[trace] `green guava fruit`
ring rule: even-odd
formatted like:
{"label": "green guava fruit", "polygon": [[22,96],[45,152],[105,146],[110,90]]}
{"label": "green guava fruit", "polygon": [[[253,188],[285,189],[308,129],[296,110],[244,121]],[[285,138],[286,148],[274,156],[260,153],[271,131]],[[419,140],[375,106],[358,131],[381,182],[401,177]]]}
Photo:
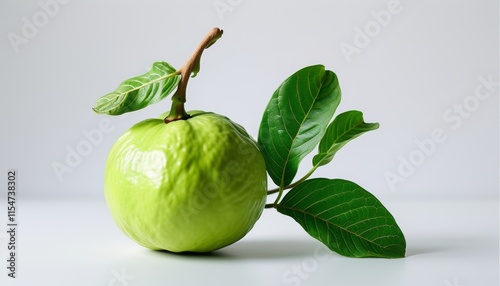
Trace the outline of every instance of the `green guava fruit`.
{"label": "green guava fruit", "polygon": [[142,246],[155,250],[167,250],[173,252],[210,252],[229,245],[239,240],[248,233],[260,216],[264,208],[267,191],[267,179],[265,163],[256,143],[242,127],[223,116],[212,113],[199,112],[190,112],[192,118],[165,123],[162,118],[145,120],[133,126],[118,139],[111,149],[107,159],[105,173],[105,198],[113,218],[119,228],[132,239]]}

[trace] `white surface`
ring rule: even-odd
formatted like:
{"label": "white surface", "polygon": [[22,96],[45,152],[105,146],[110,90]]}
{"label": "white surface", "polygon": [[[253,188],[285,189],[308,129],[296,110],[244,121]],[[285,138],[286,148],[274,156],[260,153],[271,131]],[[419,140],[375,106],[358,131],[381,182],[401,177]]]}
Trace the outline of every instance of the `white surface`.
{"label": "white surface", "polygon": [[[111,219],[103,200],[25,200],[18,200],[19,210],[19,237],[18,278],[14,281],[6,277],[6,269],[0,270],[0,285],[130,285],[316,285],[433,286],[495,286],[499,285],[498,202],[494,200],[407,201],[403,200],[382,201],[394,215],[406,235],[407,243],[407,257],[402,259],[355,259],[343,257],[334,253],[328,254],[321,244],[307,235],[293,220],[272,210],[266,210],[254,228],[245,238],[233,245],[209,255],[182,255],[151,251],[136,245],[117,229]],[[0,244],[0,259],[4,262],[6,245],[4,239]],[[303,279],[292,271],[300,267]],[[112,280],[123,274],[129,280]]]}

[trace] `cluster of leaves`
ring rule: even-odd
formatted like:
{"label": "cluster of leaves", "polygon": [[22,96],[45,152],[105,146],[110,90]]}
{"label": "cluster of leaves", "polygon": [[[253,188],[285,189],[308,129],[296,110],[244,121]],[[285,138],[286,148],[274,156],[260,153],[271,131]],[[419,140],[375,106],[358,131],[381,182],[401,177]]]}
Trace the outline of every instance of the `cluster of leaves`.
{"label": "cluster of leaves", "polygon": [[[355,183],[342,179],[308,178],[317,168],[331,162],[337,151],[353,139],[367,132],[379,128],[378,123],[365,123],[361,112],[353,110],[338,115],[331,121],[341,99],[341,93],[337,77],[332,71],[326,70],[322,64],[301,69],[284,81],[274,93],[264,113],[259,131],[258,144],[265,158],[268,174],[279,188],[275,191],[279,194],[272,206],[283,214],[292,217],[312,236],[337,253],[351,257],[380,257],[391,258],[404,257],[406,245],[404,237],[394,218],[378,199]],[[319,152],[313,157],[311,170],[301,179],[292,184],[302,159],[317,147]],[[281,199],[283,192],[288,189],[292,189]]]}
{"label": "cluster of leaves", "polygon": [[[379,125],[375,123],[365,123],[361,111],[348,111],[338,115],[331,121],[341,99],[341,92],[336,74],[320,65],[314,65],[300,70],[284,81],[273,95],[264,113],[259,131],[258,143],[265,159],[268,174],[279,188],[268,193],[278,193],[276,200],[271,206],[283,214],[292,217],[312,236],[337,253],[351,257],[381,257],[390,258],[403,257],[405,253],[405,240],[403,234],[390,213],[374,196],[355,183],[342,179],[308,178],[317,168],[331,162],[337,151],[350,141],[366,132],[377,129]],[[141,109],[167,97],[179,84],[180,72],[164,62],[156,62],[148,73],[123,81],[116,90],[98,99],[93,109],[99,114],[116,115]],[[302,159],[318,146],[318,153],[313,157],[311,170],[301,179],[293,183]],[[284,190],[292,189],[283,197]]]}

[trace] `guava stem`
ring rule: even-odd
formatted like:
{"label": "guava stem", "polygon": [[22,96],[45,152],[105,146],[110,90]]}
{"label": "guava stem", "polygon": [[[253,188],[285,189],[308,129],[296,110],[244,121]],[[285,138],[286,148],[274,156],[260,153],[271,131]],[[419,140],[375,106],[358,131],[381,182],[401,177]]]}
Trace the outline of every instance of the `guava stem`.
{"label": "guava stem", "polygon": [[180,72],[180,81],[176,91],[172,97],[172,103],[170,113],[164,120],[167,123],[177,120],[184,120],[190,117],[185,110],[184,104],[186,101],[186,94],[187,86],[190,76],[195,77],[200,68],[200,63],[202,52],[214,43],[222,36],[223,32],[220,28],[212,28],[210,31],[200,43],[194,52],[177,72]]}

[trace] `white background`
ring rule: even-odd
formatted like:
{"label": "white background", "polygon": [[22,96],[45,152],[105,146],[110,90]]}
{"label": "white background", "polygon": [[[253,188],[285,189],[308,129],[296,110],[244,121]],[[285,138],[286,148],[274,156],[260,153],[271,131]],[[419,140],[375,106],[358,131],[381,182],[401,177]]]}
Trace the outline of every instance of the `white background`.
{"label": "white background", "polygon": [[[26,215],[18,238],[26,243],[20,253],[26,262],[23,275],[30,276],[30,265],[43,264],[45,256],[37,251],[42,245],[28,243],[36,235],[46,236],[43,246],[78,245],[79,241],[63,241],[50,235],[51,228],[64,238],[67,231],[57,227],[71,221],[85,223],[82,227],[97,250],[118,239],[130,255],[112,256],[111,261],[129,261],[146,254],[115,229],[103,204],[102,189],[106,155],[114,141],[134,123],[169,110],[170,100],[164,101],[126,116],[108,117],[94,114],[91,109],[96,99],[113,90],[125,79],[146,72],[154,61],[163,60],[179,68],[210,28],[217,26],[224,30],[224,36],[204,53],[199,75],[190,81],[187,108],[218,112],[241,124],[256,139],[262,113],[272,93],[284,79],[297,70],[308,65],[323,64],[338,75],[343,95],[338,111],[361,109],[367,122],[380,122],[380,129],[362,136],[345,147],[330,165],[320,168],[316,176],[345,178],[359,183],[387,204],[407,235],[410,253],[422,253],[414,247],[423,249],[435,260],[441,244],[428,245],[434,236],[470,237],[488,253],[470,251],[485,265],[483,276],[465,266],[434,267],[425,285],[481,285],[498,285],[498,271],[499,109],[498,95],[499,59],[499,1],[322,1],[264,1],[226,0],[192,1],[42,1],[3,1],[0,5],[0,76],[2,80],[0,170],[18,169],[20,217]],[[112,271],[131,264],[124,263],[101,268],[91,263],[91,255],[79,260],[76,254],[71,260],[76,266],[70,273],[105,273],[84,285],[107,285]],[[295,233],[307,244],[303,251],[292,255],[296,262],[283,257],[250,260],[249,264],[284,261],[278,268],[277,280],[293,263],[301,263],[315,251],[310,240],[297,228]],[[113,229],[101,232],[86,224],[85,208],[69,207],[48,212],[45,222],[37,212],[43,202],[55,208],[62,198],[67,206],[84,200],[100,214],[89,214],[89,220]],[[78,162],[68,163],[68,153],[89,142],[85,134],[107,123],[110,129]],[[281,223],[281,218],[266,213],[261,223],[241,243],[268,236],[278,237],[271,222]],[[320,285],[319,281],[348,281],[329,274],[325,261],[319,268],[321,278],[303,280],[303,284]],[[388,270],[409,284],[424,273],[416,274],[401,266]],[[62,285],[70,279],[59,269],[58,277],[47,275],[40,283]],[[147,285],[137,281],[147,277],[139,268],[129,267],[137,278],[128,285]],[[459,247],[449,260],[472,261]],[[186,267],[201,267],[198,258],[183,258]],[[376,268],[389,262],[378,260],[360,260]],[[299,173],[304,174],[311,165],[307,156]],[[245,247],[270,249],[269,244],[259,243]],[[429,143],[435,132],[441,132],[440,141]],[[0,223],[5,226],[6,208],[2,207]],[[55,171],[54,166],[65,165],[70,172]],[[357,260],[348,260],[352,265],[352,276],[356,274]],[[427,264],[425,254],[420,263],[423,272]],[[244,257],[246,253],[236,246],[232,249]],[[468,218],[469,224],[460,224],[460,218]],[[160,270],[158,280],[167,281]],[[482,234],[488,243],[478,243]],[[150,272],[147,281],[157,281]],[[0,181],[5,186],[6,175],[2,175]],[[177,276],[175,286],[183,283]],[[484,80],[494,83],[485,87]],[[0,269],[0,280],[6,277]],[[346,53],[346,46],[354,53]]]}

